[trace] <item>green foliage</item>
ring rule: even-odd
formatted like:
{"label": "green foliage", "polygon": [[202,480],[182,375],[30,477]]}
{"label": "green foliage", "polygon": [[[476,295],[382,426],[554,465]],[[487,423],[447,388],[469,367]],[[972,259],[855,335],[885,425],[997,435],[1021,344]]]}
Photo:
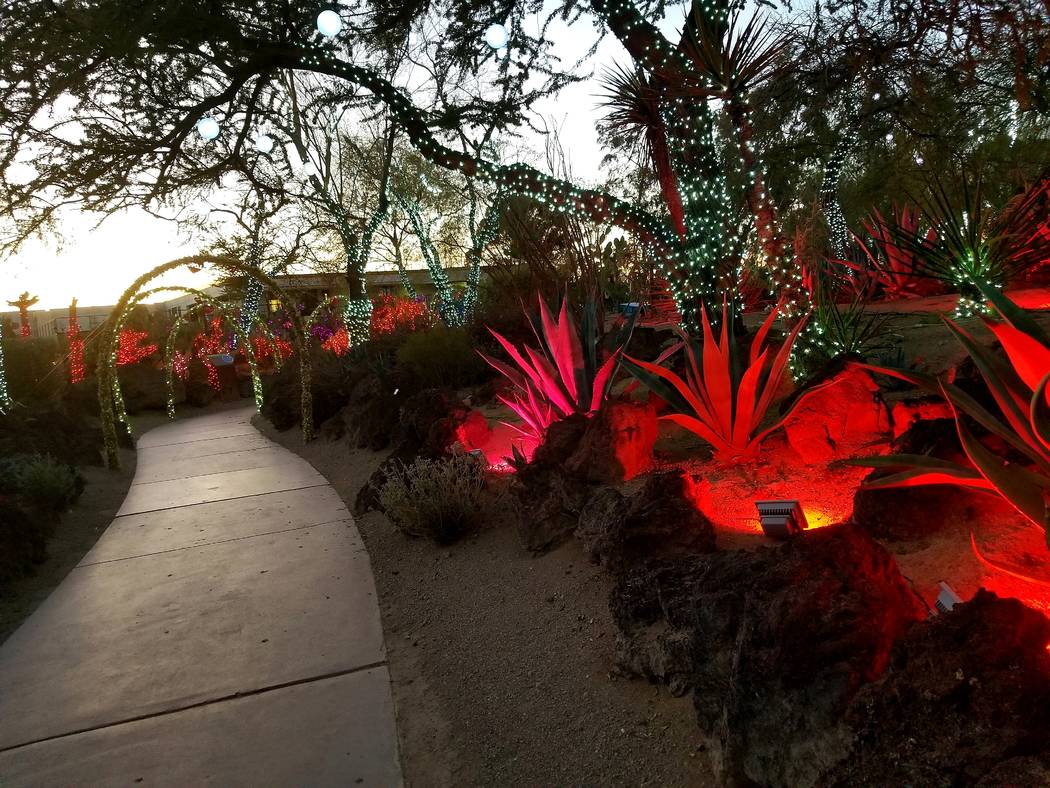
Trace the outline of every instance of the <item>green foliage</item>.
{"label": "green foliage", "polygon": [[475,352],[471,335],[466,329],[460,327],[450,328],[436,325],[432,329],[411,333],[396,352],[397,364],[412,376],[421,388],[444,387],[462,388],[479,382],[486,377],[486,367]]}
{"label": "green foliage", "polygon": [[64,389],[67,376],[64,367],[55,367],[62,354],[62,350],[56,337],[10,337],[5,333],[3,347],[7,382],[12,399],[16,401],[38,401],[49,398]]}
{"label": "green foliage", "polygon": [[49,456],[37,455],[17,455],[0,461],[0,493],[17,495],[38,510],[56,513],[64,510],[74,503],[83,491],[85,482],[74,467],[57,462]]}
{"label": "green foliage", "polygon": [[408,536],[429,538],[440,544],[451,544],[466,534],[477,529],[483,522],[486,509],[486,488],[483,462],[472,455],[457,453],[445,458],[435,459],[419,458],[410,465],[402,465],[391,473],[380,491],[379,498],[382,509],[396,526]]}
{"label": "green foliage", "polygon": [[956,197],[940,178],[932,179],[927,198],[922,205],[923,217],[935,233],[934,239],[912,232],[900,232],[896,240],[898,244],[912,253],[918,262],[917,273],[940,281],[970,301],[982,302],[981,291],[989,286],[1001,289],[1015,277],[1041,264],[1050,254],[1050,241],[1039,229],[1047,222],[1045,201],[1050,193],[1050,180],[1043,180],[1009,202],[1000,211],[990,210],[982,196],[982,183],[979,177],[973,183],[964,175]]}

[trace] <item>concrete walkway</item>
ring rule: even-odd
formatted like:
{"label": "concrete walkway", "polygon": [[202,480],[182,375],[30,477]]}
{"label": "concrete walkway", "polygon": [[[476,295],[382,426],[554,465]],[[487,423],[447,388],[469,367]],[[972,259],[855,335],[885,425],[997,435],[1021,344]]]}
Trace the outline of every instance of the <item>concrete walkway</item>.
{"label": "concrete walkway", "polygon": [[309,464],[263,437],[250,423],[252,410],[238,408],[155,428],[140,438],[136,479],[113,524],[49,599],[0,648],[0,785],[399,785],[401,781],[393,709],[379,615],[368,556],[352,519],[337,494]]}

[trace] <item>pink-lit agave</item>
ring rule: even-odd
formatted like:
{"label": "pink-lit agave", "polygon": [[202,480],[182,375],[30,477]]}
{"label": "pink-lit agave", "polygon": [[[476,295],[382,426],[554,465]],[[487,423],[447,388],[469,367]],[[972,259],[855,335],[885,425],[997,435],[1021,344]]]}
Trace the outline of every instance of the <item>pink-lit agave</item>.
{"label": "pink-lit agave", "polygon": [[525,345],[521,351],[495,330],[489,330],[513,361],[515,367],[479,352],[482,358],[505,377],[513,387],[510,396],[498,398],[521,418],[524,426],[509,425],[525,436],[538,442],[542,440],[550,424],[574,414],[590,415],[597,412],[607,397],[629,333],[625,334],[615,351],[599,366],[600,339],[595,306],[590,302],[584,309],[582,329],[578,331],[570,312],[568,298],[563,300],[558,318],[554,319],[542,296],[538,296],[540,320],[533,328],[539,344],[538,349]]}
{"label": "pink-lit agave", "polygon": [[766,368],[769,348],[762,347],[778,312],[774,309],[756,334],[751,345],[746,369],[736,361],[737,346],[730,336],[728,321],[723,319],[719,341],[715,340],[705,308],[701,314],[704,337],[702,350],[698,350],[686,334],[681,331],[682,341],[677,347],[685,348],[687,362],[685,379],[661,365],[627,357],[626,367],[648,388],[666,401],[673,411],[660,417],[676,423],[697,435],[713,447],[717,460],[731,461],[753,457],[764,438],[780,426],[801,399],[797,399],[788,410],[763,430],[759,430],[780,387],[789,361],[792,347],[806,321],[799,321]]}

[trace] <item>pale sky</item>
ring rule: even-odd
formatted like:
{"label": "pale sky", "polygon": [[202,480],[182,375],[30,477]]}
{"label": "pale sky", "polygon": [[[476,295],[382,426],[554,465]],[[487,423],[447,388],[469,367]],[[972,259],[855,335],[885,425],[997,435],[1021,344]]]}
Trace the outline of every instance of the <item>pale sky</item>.
{"label": "pale sky", "polygon": [[[96,229],[99,217],[68,211],[61,224],[62,245],[31,240],[16,256],[0,260],[0,312],[9,311],[5,303],[27,290],[40,298],[37,309],[65,308],[75,296],[82,306],[111,305],[134,279],[156,265],[199,251],[199,246],[180,232],[177,225],[139,210],[129,210],[108,218]],[[555,98],[536,107],[539,115],[560,126],[575,178],[585,181],[598,178],[602,153],[595,128],[599,86],[595,80],[585,80],[567,88]],[[582,56],[597,34],[584,19],[571,29],[559,22],[551,25],[550,38],[557,43],[556,53],[568,67]],[[598,75],[605,66],[629,60],[624,50],[615,39],[607,35],[590,64]],[[207,283],[191,274],[179,272],[165,279],[163,284],[181,284],[202,287]],[[680,14],[663,25],[668,34],[680,25]],[[538,144],[536,158],[528,163],[546,169]]]}

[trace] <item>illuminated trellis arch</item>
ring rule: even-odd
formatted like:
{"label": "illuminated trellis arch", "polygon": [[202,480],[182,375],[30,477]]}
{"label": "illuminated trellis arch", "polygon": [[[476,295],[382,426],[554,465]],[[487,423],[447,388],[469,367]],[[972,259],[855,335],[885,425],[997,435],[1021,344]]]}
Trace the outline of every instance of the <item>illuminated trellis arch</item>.
{"label": "illuminated trellis arch", "polygon": [[113,469],[120,466],[113,396],[117,374],[117,354],[120,332],[137,302],[136,297],[146,285],[158,277],[186,265],[200,266],[211,263],[257,278],[281,301],[290,316],[293,342],[299,356],[301,385],[302,427],[304,440],[313,439],[313,429],[310,362],[306,347],[303,319],[291,300],[277,282],[268,274],[235,258],[224,255],[200,254],[176,259],[155,267],[135,280],[123,294],[114,309],[101,336],[101,352],[98,370],[99,399],[107,465]]}
{"label": "illuminated trellis arch", "polygon": [[[153,288],[137,293],[126,306],[128,315],[147,299],[157,294],[177,292],[194,296],[198,300],[221,311],[225,314],[228,309],[223,303],[213,298],[203,291],[185,286],[171,285]],[[112,403],[116,413],[117,420],[130,428],[125,402],[119,380],[119,374],[113,376],[112,387]],[[261,394],[254,358],[248,358],[253,370],[253,387],[256,391],[257,396]],[[123,329],[123,324],[117,334],[119,347],[119,336]],[[169,406],[171,392],[169,388]],[[181,324],[178,319],[176,323]]]}
{"label": "illuminated trellis arch", "polygon": [[229,303],[214,299],[201,291],[183,287],[174,286],[169,288],[156,288],[160,290],[174,290],[192,294],[198,299],[198,303],[190,307],[184,314],[180,314],[173,323],[166,339],[164,361],[166,374],[167,410],[169,418],[175,419],[174,386],[174,347],[179,331],[189,316],[209,307],[217,311],[231,326],[235,334],[242,345],[251,370],[253,394],[257,410],[261,410],[263,400],[262,387],[256,355],[249,339],[249,332],[245,331],[237,315]]}

